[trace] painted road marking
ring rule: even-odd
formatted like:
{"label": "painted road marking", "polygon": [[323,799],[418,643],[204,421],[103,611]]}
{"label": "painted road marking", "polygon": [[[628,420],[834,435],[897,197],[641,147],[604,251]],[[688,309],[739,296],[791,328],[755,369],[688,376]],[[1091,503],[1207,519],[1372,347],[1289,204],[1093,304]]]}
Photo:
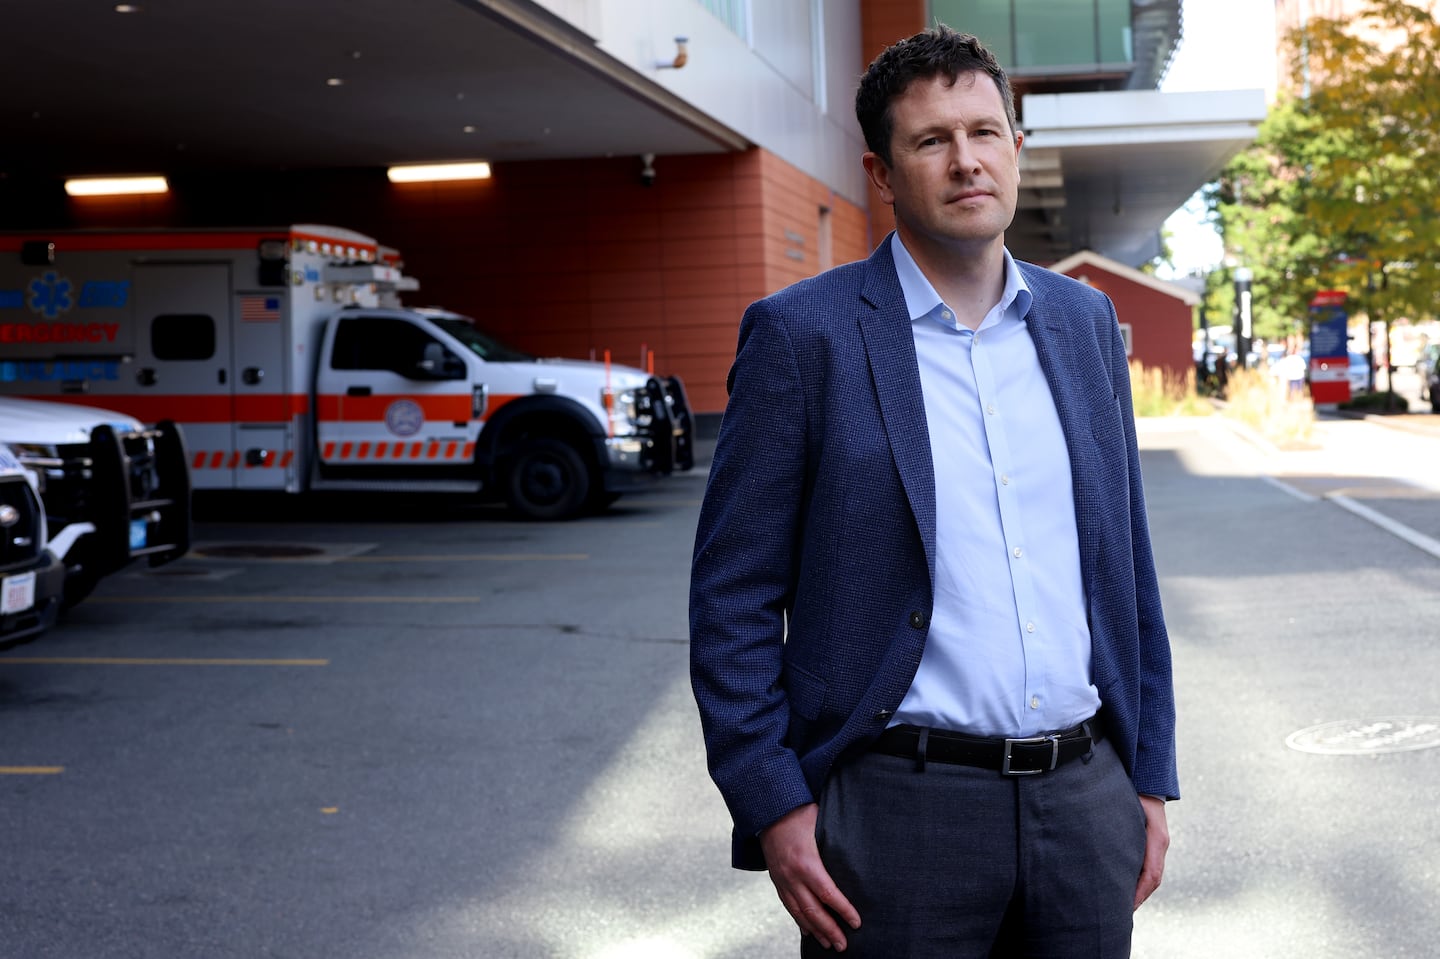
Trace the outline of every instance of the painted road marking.
{"label": "painted road marking", "polygon": [[248,659],[105,657],[0,657],[0,666],[7,665],[125,665],[158,666],[294,666],[312,667],[330,665],[329,659]]}
{"label": "painted road marking", "polygon": [[1304,502],[1316,502],[1318,498],[1310,494],[1306,493],[1275,477],[1267,475],[1261,475],[1260,479],[1286,493],[1291,496]]}
{"label": "painted road marking", "polygon": [[1385,530],[1436,558],[1440,558],[1440,541],[1419,532],[1386,516],[1379,512],[1340,493],[1334,493],[1327,497],[1331,502]]}
{"label": "painted road marking", "polygon": [[0,775],[55,775],[64,772],[64,766],[0,766]]}
{"label": "painted road marking", "polygon": [[452,561],[473,562],[568,561],[581,561],[590,559],[588,554],[579,553],[569,554],[444,554],[422,555],[374,555],[342,557],[335,562],[354,563],[416,562],[439,562]]}
{"label": "painted road marking", "polygon": [[451,596],[447,597],[425,596],[297,596],[251,595],[211,596],[165,596],[143,597],[139,596],[117,597],[91,596],[84,601],[87,606],[103,604],[204,604],[223,603],[246,604],[370,604],[393,603],[478,604],[493,603],[493,597],[479,596]]}

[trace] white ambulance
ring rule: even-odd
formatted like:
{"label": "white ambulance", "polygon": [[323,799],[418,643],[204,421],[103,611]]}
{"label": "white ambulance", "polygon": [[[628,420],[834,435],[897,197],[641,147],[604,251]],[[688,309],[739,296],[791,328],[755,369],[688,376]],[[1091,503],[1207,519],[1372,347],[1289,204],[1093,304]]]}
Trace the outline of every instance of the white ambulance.
{"label": "white ambulance", "polygon": [[558,520],[603,507],[620,494],[693,464],[691,416],[681,381],[607,363],[536,359],[503,346],[465,316],[441,310],[402,308],[398,293],[419,287],[402,273],[397,255],[368,236],[330,226],[298,225],[273,229],[93,232],[0,235],[0,393],[103,405],[151,422],[170,418],[183,427],[194,489],[310,490],[347,489],[469,491],[507,502],[520,516]]}

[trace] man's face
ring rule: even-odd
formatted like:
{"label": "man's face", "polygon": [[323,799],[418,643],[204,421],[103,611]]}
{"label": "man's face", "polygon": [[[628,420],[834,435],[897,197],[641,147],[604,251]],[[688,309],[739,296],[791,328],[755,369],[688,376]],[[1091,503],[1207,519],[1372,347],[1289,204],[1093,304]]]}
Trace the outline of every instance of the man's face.
{"label": "man's face", "polygon": [[982,72],[961,73],[950,86],[942,76],[913,82],[891,105],[893,132],[891,141],[892,165],[887,165],[877,154],[866,153],[862,162],[885,202],[893,204],[902,239],[914,253],[917,247],[944,248],[952,252],[975,252],[1002,238],[1014,216],[1019,180],[1018,157],[1022,135],[1012,135],[1001,96],[993,80]]}

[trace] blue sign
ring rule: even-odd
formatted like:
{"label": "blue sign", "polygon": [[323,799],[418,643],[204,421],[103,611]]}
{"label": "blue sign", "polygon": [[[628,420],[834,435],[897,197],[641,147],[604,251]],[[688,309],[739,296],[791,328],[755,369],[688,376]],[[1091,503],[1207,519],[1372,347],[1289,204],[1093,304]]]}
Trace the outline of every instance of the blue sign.
{"label": "blue sign", "polygon": [[1311,358],[1344,358],[1348,356],[1347,314],[1343,306],[1334,304],[1323,304],[1311,306]]}

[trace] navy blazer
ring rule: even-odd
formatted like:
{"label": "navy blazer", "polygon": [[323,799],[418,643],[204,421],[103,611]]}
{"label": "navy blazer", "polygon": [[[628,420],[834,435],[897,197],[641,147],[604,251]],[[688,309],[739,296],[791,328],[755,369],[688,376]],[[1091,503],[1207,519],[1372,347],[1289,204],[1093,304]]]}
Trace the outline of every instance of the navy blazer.
{"label": "navy blazer", "polygon": [[[932,611],[936,529],[934,475],[912,328],[887,238],[869,258],[805,280],[751,305],[745,314],[694,548],[690,601],[692,682],[702,721],[710,770],[735,821],[734,865],[764,869],[757,837],[762,828],[817,796],[831,766],[881,733],[908,690],[921,658]],[[1139,793],[1178,798],[1170,653],[1148,533],[1124,344],[1110,299],[1082,283],[1030,264],[1018,264],[1034,298],[1026,319],[1067,439],[1096,684],[1106,728]]]}

